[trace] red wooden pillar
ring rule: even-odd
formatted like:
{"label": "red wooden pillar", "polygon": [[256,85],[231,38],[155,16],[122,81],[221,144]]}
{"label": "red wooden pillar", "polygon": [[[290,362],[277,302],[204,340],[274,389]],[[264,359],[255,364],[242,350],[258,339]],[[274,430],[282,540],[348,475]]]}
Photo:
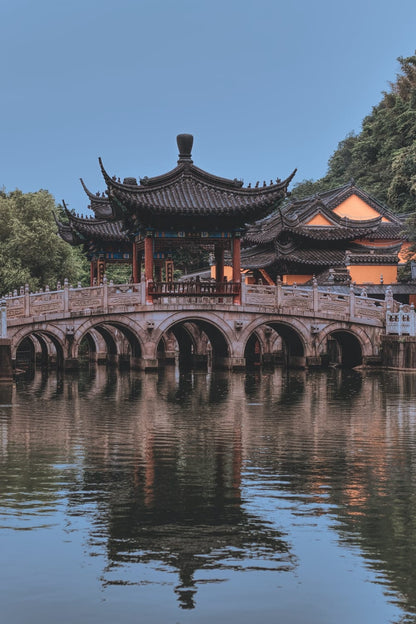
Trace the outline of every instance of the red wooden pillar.
{"label": "red wooden pillar", "polygon": [[137,243],[133,241],[132,250],[132,271],[133,283],[135,284],[139,283],[140,279],[139,268],[138,260]]}
{"label": "red wooden pillar", "polygon": [[216,283],[224,283],[224,250],[222,245],[215,245],[215,252],[216,274]]}
{"label": "red wooden pillar", "polygon": [[[232,275],[232,281],[235,283],[241,284],[241,246],[239,237],[233,238],[232,261],[233,272]],[[233,302],[237,304],[241,304],[241,292],[234,296]]]}
{"label": "red wooden pillar", "polygon": [[[147,286],[149,282],[153,282],[153,238],[150,236],[146,236],[144,244],[144,254],[145,272],[146,288],[148,291],[148,286]],[[152,296],[147,293],[147,301],[152,302],[153,300]]]}

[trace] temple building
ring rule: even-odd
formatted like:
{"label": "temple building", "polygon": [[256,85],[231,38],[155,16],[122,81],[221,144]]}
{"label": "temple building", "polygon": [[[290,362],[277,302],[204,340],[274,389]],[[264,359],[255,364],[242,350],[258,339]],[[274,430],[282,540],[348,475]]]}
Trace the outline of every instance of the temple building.
{"label": "temple building", "polygon": [[[94,213],[94,218],[79,217],[67,210],[68,224],[57,222],[61,237],[72,245],[82,244],[91,264],[91,283],[101,283],[108,263],[131,262],[133,284],[141,281],[143,263],[149,302],[165,294],[185,294],[186,286],[179,287],[173,281],[172,250],[196,245],[213,252],[215,259],[215,283],[192,285],[192,294],[218,294],[230,298],[237,304],[240,300],[241,274],[240,241],[247,225],[272,213],[286,196],[288,186],[296,172],[283,181],[279,179],[269,184],[244,187],[243,182],[237,179],[230,180],[206,172],[194,165],[191,156],[193,135],[182,134],[178,136],[179,159],[174,169],[160,176],[137,179],[130,177],[121,179],[109,176],[100,158],[100,165],[107,188],[105,195],[98,193],[94,195],[84,186],[90,200],[90,207]],[[224,272],[224,252],[231,256],[232,271],[231,280],[226,280]]]}
{"label": "temple building", "polygon": [[285,284],[306,284],[315,276],[319,283],[337,282],[347,284],[354,282],[361,285],[382,284],[393,284],[397,282],[397,270],[399,262],[404,262],[406,244],[403,233],[403,221],[384,206],[350,181],[346,185],[302,199],[292,199],[272,214],[248,227],[244,237],[245,248],[242,253],[242,266],[252,271],[254,281],[260,280],[272,284],[279,276]]}
{"label": "temple building", "polygon": [[60,236],[72,245],[82,245],[91,265],[91,284],[102,283],[108,264],[126,263],[131,266],[131,282],[137,283],[145,279],[148,302],[166,295],[187,295],[187,282],[173,282],[173,258],[175,250],[197,247],[211,253],[214,263],[209,280],[189,285],[193,295],[221,295],[239,303],[242,271],[246,281],[275,284],[280,277],[284,284],[307,284],[315,277],[320,284],[348,285],[352,282],[372,288],[380,296],[385,285],[394,284],[398,287],[397,267],[405,262],[406,242],[403,233],[403,220],[351,181],[346,185],[302,199],[288,198],[288,186],[296,171],[283,181],[244,186],[241,180],[218,177],[194,166],[191,156],[193,135],[182,134],[177,137],[179,157],[176,167],[167,173],[154,177],[120,179],[109,175],[100,159],[100,167],[107,187],[105,193],[91,193],[81,180],[95,217],[89,218],[76,215],[65,207],[68,219],[66,224],[57,221]]}

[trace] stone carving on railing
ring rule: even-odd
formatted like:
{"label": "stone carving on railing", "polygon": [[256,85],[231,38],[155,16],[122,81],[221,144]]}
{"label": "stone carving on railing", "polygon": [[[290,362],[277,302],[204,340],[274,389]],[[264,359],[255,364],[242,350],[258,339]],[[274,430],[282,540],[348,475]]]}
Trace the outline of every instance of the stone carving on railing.
{"label": "stone carving on railing", "polygon": [[115,285],[108,286],[108,295],[107,304],[110,311],[121,306],[127,307],[141,304],[141,298],[140,285],[123,284],[114,286]]}
{"label": "stone carving on railing", "polygon": [[394,311],[389,308],[386,313],[386,333],[389,334],[416,336],[416,313],[413,304],[409,305],[401,304],[398,310]]}
{"label": "stone carving on railing", "polygon": [[24,303],[23,296],[19,296],[15,295],[17,296],[7,298],[7,314],[9,319],[16,318],[20,318],[25,316],[25,307]]}
{"label": "stone carving on railing", "polygon": [[318,300],[319,302],[319,310],[328,313],[334,313],[347,314],[349,309],[349,295],[342,295],[329,292],[320,292]]}
{"label": "stone carving on railing", "polygon": [[268,306],[266,305],[274,306],[276,303],[276,287],[272,286],[264,285],[250,285],[245,285],[245,299],[246,303],[251,305]]}
{"label": "stone carving on railing", "polygon": [[104,290],[102,286],[96,286],[77,290],[69,290],[68,295],[68,310],[73,311],[82,310],[86,305],[90,308],[103,308],[103,294]]}

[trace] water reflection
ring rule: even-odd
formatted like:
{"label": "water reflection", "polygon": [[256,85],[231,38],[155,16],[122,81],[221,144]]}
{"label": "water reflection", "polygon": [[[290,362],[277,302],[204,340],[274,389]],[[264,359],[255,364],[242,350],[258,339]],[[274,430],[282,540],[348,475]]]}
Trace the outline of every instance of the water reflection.
{"label": "water reflection", "polygon": [[[98,511],[92,521],[92,543],[105,545],[109,563],[103,576],[105,584],[137,583],[123,573],[136,563],[151,563],[177,570],[178,580],[175,589],[182,608],[189,609],[195,606],[195,571],[251,569],[286,570],[293,562],[293,557],[281,532],[244,510],[244,502],[241,496],[242,448],[240,416],[229,402],[230,375],[178,374],[172,369],[156,377],[148,377],[141,393],[133,395],[137,402],[132,410],[121,409],[118,416],[124,420],[115,440],[107,440],[105,455],[97,452],[97,447],[86,449],[85,470],[76,492],[69,497],[70,512],[79,513],[95,494]],[[88,425],[91,438],[97,440],[101,434],[104,415],[100,415],[99,419],[89,418]],[[114,388],[114,395],[125,400],[132,400],[131,378],[118,378],[129,385],[123,392]],[[167,402],[161,404],[160,396]]]}
{"label": "water reflection", "polygon": [[209,582],[218,584],[231,578],[234,573],[270,573],[289,578],[302,564],[303,552],[298,542],[299,531],[310,531],[311,540],[316,532],[312,524],[324,517],[342,546],[360,549],[367,566],[376,571],[375,579],[391,592],[392,598],[406,614],[416,613],[415,416],[416,376],[411,374],[373,373],[333,370],[328,373],[278,370],[266,373],[229,374],[183,373],[169,367],[159,374],[107,372],[102,366],[85,373],[61,378],[39,374],[0,393],[0,528],[29,529],[54,525],[58,511],[70,518],[88,518],[88,549],[91,555],[105,554],[107,562],[101,576],[104,587],[142,585],[142,565],[174,578],[173,589],[183,610],[198,607],[197,589]]}

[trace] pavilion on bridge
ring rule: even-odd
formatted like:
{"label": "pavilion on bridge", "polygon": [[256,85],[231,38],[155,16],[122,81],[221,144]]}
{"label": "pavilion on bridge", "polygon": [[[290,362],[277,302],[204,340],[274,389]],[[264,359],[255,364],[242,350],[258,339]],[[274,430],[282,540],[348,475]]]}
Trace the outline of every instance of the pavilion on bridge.
{"label": "pavilion on bridge", "polygon": [[[91,264],[91,284],[102,282],[108,263],[131,263],[133,283],[140,283],[143,264],[149,302],[162,295],[186,294],[186,285],[173,282],[173,250],[197,246],[213,253],[215,260],[215,282],[192,284],[192,294],[222,295],[239,304],[241,283],[241,237],[247,225],[265,217],[274,211],[285,197],[295,171],[283,181],[244,186],[241,180],[218,177],[194,166],[191,156],[193,135],[182,134],[177,137],[179,152],[177,166],[167,173],[154,177],[135,178],[129,177],[123,180],[109,175],[100,160],[100,165],[107,188],[106,192],[94,195],[82,183],[89,197],[94,218],[79,217],[67,210],[68,224],[58,223],[59,233],[64,240],[74,245],[82,244]],[[227,279],[224,272],[224,253],[231,256],[231,280]]]}

